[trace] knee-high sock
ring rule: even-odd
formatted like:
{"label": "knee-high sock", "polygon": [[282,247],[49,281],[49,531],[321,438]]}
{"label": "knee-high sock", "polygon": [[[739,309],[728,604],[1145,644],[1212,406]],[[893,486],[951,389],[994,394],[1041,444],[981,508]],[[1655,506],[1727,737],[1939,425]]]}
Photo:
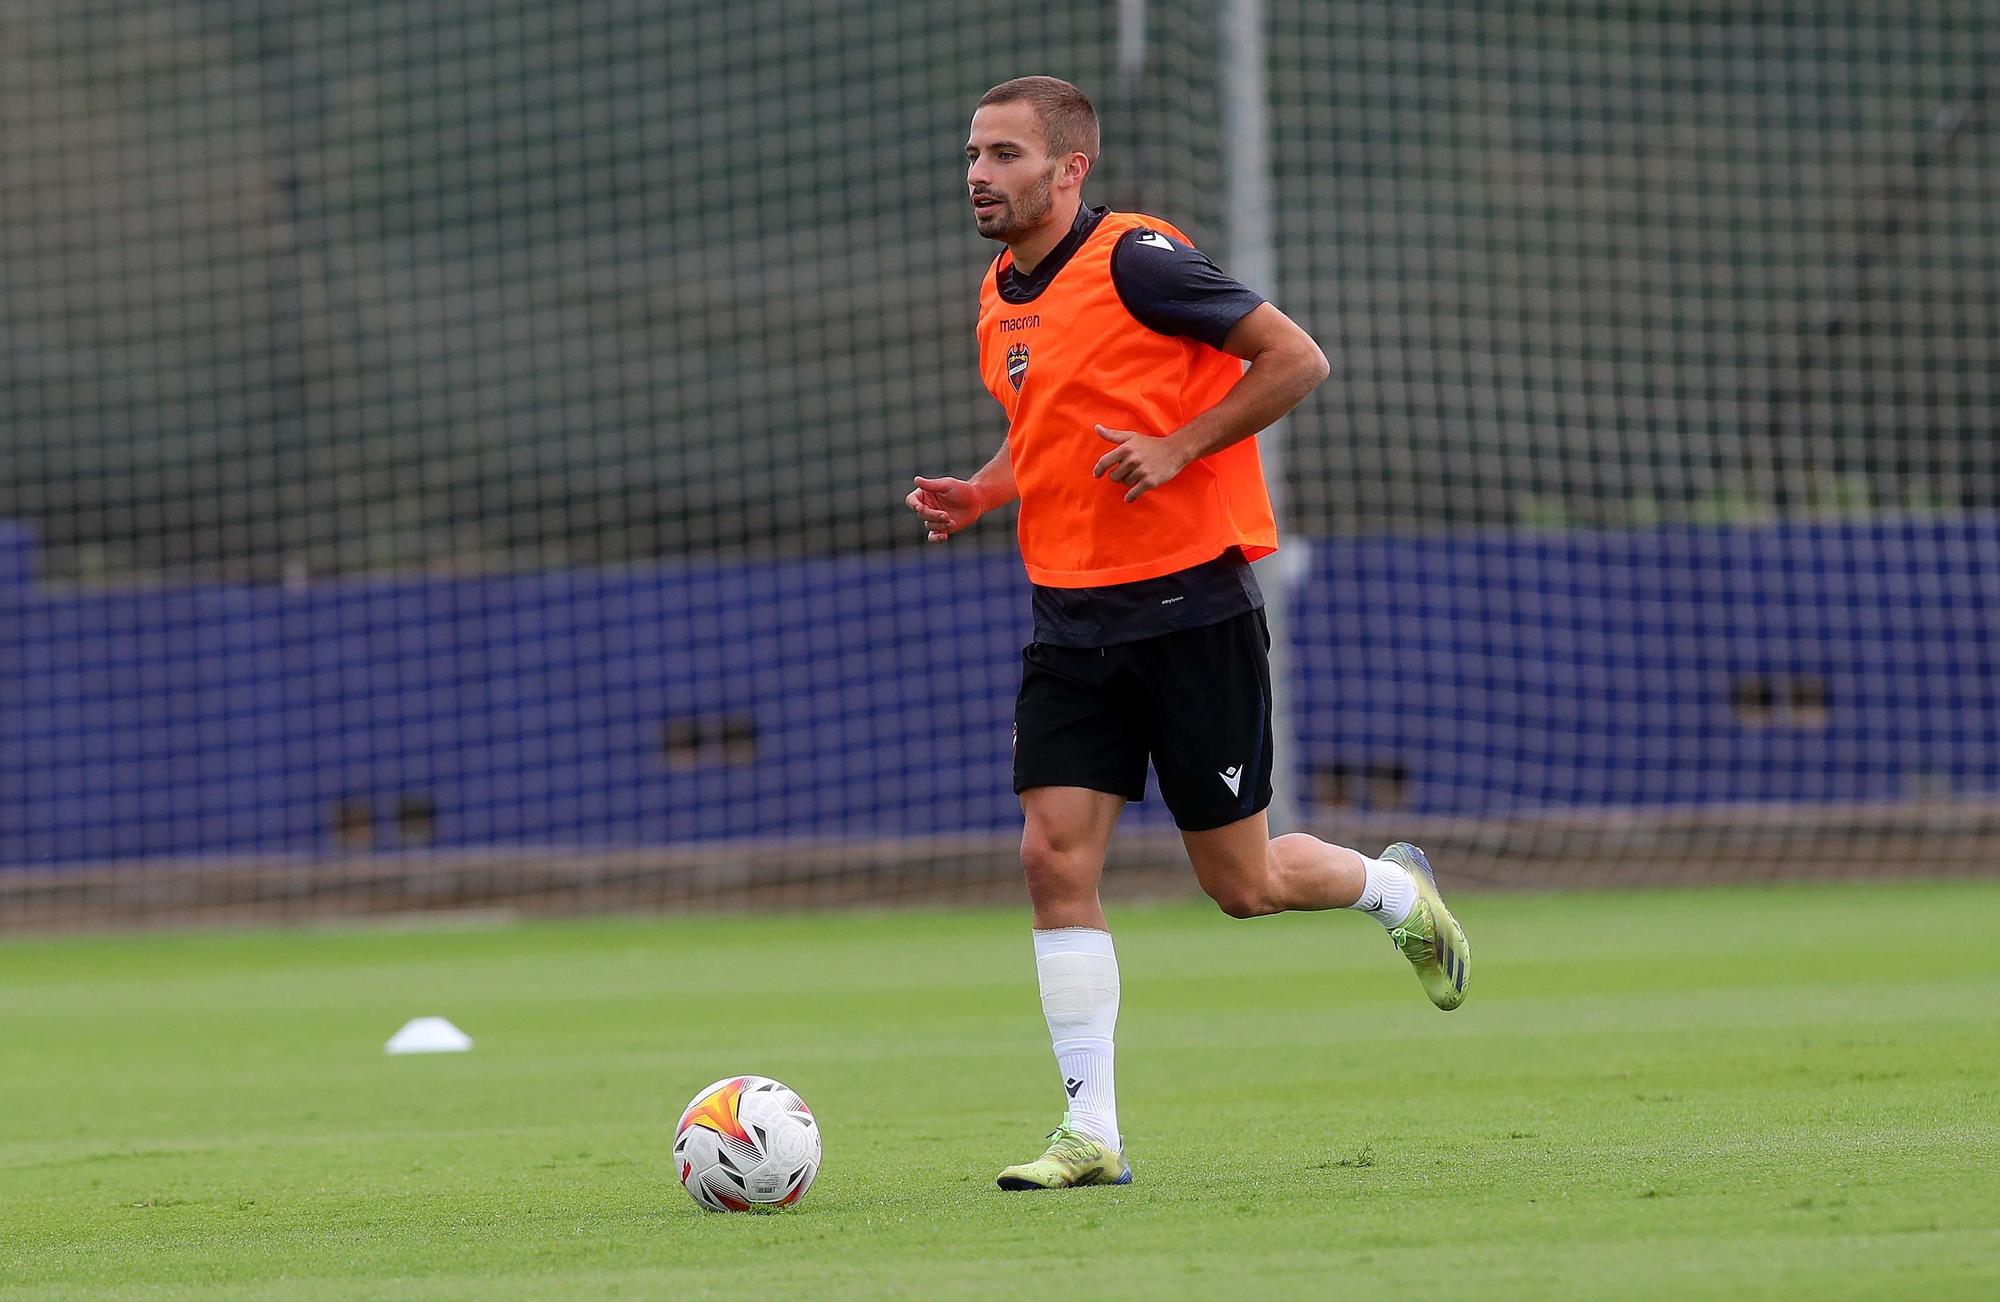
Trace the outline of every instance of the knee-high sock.
{"label": "knee-high sock", "polygon": [[1115,1028],[1119,1002],[1119,974],[1110,933],[1092,928],[1074,927],[1033,932],[1041,1000],[1064,1087],[1072,1126],[1115,1148],[1120,1147],[1113,1064]]}

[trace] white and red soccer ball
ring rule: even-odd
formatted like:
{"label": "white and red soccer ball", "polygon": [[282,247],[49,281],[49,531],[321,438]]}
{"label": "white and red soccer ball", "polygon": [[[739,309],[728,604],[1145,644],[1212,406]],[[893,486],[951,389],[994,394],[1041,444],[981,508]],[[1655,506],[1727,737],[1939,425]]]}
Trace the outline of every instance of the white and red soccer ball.
{"label": "white and red soccer ball", "polygon": [[673,1149],[676,1170],[684,1187],[699,1205],[711,1211],[744,1212],[793,1206],[804,1196],[816,1177],[822,1154],[820,1132],[811,1110],[796,1092],[779,1082],[761,1076],[738,1076],[718,1081],[698,1093],[679,1119]]}

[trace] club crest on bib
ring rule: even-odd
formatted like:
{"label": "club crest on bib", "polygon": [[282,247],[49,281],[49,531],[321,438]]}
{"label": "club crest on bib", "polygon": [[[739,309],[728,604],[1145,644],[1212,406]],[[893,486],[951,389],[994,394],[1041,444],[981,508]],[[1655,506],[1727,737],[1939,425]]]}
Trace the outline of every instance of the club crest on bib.
{"label": "club crest on bib", "polygon": [[1025,343],[1015,343],[1009,347],[1007,354],[1007,376],[1014,389],[1018,391],[1022,386],[1029,363],[1029,346]]}

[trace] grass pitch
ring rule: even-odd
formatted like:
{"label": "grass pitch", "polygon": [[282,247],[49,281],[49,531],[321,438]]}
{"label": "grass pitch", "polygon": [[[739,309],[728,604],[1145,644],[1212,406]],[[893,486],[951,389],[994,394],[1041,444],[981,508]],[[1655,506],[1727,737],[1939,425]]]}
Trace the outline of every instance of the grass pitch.
{"label": "grass pitch", "polygon": [[[1477,954],[1473,996],[1458,1014],[1435,1013],[1378,927],[1349,913],[1233,922],[1194,904],[1116,910],[1124,988],[1119,1092],[1137,1184],[1056,1194],[999,1193],[995,1169],[1036,1153],[1061,1101],[1034,989],[1025,915],[1013,911],[562,922],[507,926],[107,938],[0,944],[0,1296],[387,1298],[991,1295],[1474,1297],[2000,1297],[2000,882],[1596,894],[1456,896]],[[678,1110],[707,1081],[742,1070],[783,1078],[809,1098],[825,1129],[826,1168],[801,1208],[767,1217],[706,1215],[675,1184],[667,1151]],[[447,1014],[478,1040],[469,1055],[388,1059],[380,1044],[408,1016]]]}

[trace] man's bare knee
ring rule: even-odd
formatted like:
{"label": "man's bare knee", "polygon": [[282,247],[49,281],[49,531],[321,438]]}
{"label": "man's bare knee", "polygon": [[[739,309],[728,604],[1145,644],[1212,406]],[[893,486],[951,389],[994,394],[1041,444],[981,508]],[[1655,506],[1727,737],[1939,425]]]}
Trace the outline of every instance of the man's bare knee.
{"label": "man's bare knee", "polygon": [[1232,883],[1209,886],[1208,893],[1221,910],[1230,917],[1242,919],[1262,916],[1281,911],[1282,907],[1274,903],[1261,883]]}
{"label": "man's bare knee", "polygon": [[1267,855],[1262,862],[1232,862],[1212,866],[1210,870],[1199,874],[1205,891],[1224,913],[1234,918],[1251,918],[1282,911],[1285,907],[1277,898],[1275,870]]}
{"label": "man's bare knee", "polygon": [[1289,906],[1283,897],[1279,870],[1262,813],[1221,828],[1183,833],[1184,843],[1203,889],[1225,914],[1237,918],[1250,918],[1283,911]]}
{"label": "man's bare knee", "polygon": [[1058,889],[1069,884],[1094,885],[1100,866],[1095,862],[1099,853],[1094,846],[1073,842],[1066,844],[1030,827],[1023,836],[1020,855],[1024,873],[1031,887],[1042,886]]}
{"label": "man's bare knee", "polygon": [[1106,846],[1124,804],[1116,795],[1066,788],[1037,788],[1023,793],[1024,824],[1020,856],[1038,928],[1104,925],[1098,889]]}
{"label": "man's bare knee", "polygon": [[1020,855],[1023,868],[1029,879],[1058,879],[1075,873],[1084,857],[1076,847],[1064,847],[1032,830],[1023,837]]}
{"label": "man's bare knee", "polygon": [[1101,866],[1098,853],[1086,845],[1065,848],[1032,834],[1023,837],[1021,859],[1029,898],[1035,914],[1037,926],[1102,925],[1098,889]]}

